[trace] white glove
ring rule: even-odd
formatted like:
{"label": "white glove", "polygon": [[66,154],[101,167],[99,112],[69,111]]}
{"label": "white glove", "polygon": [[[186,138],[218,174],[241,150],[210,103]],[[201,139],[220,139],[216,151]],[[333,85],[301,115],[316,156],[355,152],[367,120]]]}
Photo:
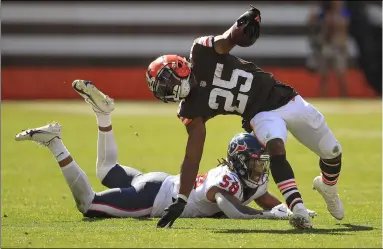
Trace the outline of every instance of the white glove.
{"label": "white glove", "polygon": [[[282,203],[274,207],[270,210],[270,213],[274,214],[276,219],[289,219],[289,217],[293,214],[291,210],[288,208],[286,204]],[[317,214],[315,211],[309,209],[307,209],[308,213],[311,218],[313,218],[318,215]]]}
{"label": "white glove", "polygon": [[292,213],[285,204],[280,204],[274,207],[270,210],[270,213],[274,214],[275,218],[278,219],[289,219],[289,218],[292,214]]}

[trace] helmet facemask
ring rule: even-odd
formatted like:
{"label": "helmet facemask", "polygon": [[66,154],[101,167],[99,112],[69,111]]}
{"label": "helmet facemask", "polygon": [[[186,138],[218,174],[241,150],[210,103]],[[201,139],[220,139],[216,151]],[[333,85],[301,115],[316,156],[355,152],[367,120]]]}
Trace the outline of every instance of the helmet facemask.
{"label": "helmet facemask", "polygon": [[270,159],[270,155],[266,154],[253,153],[248,155],[244,155],[243,153],[238,153],[234,158],[233,162],[233,166],[235,170],[239,175],[242,180],[243,180],[247,187],[252,188],[256,188],[266,183],[268,179]]}
{"label": "helmet facemask", "polygon": [[159,72],[157,76],[152,85],[152,90],[155,96],[162,101],[166,103],[169,101],[174,102],[181,100],[189,94],[190,90],[190,85],[189,81],[190,75],[186,78],[182,78],[178,77],[172,69],[167,65]]}

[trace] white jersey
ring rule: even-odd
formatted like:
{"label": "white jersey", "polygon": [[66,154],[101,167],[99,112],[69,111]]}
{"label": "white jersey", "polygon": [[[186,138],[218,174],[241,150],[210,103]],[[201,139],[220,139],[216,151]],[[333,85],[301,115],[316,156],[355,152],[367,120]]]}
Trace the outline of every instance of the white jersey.
{"label": "white jersey", "polygon": [[[229,169],[227,166],[219,166],[210,170],[205,174],[198,174],[194,187],[190,194],[187,204],[184,211],[181,216],[185,218],[204,217],[209,217],[221,211],[216,203],[208,200],[206,196],[209,190],[214,186],[226,190],[246,205],[250,203],[252,200],[256,199],[262,195],[267,191],[267,182],[260,187],[248,197],[244,197],[244,187],[237,174]],[[160,217],[163,215],[164,209],[170,205],[173,201],[172,198],[176,198],[179,190],[180,182],[179,174],[175,176],[170,176],[165,179],[154,202],[151,217]]]}

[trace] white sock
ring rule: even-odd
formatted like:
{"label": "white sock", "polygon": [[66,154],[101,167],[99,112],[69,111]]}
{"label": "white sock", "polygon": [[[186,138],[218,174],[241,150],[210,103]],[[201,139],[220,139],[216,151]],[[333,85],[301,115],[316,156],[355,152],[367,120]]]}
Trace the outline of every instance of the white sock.
{"label": "white sock", "polygon": [[85,173],[77,164],[74,160],[72,162],[65,166],[61,168],[63,174],[69,187],[76,202],[77,207],[81,213],[86,213],[94,198],[95,194]]}
{"label": "white sock", "polygon": [[98,126],[102,127],[106,127],[110,126],[112,122],[111,121],[111,114],[107,114],[95,112]]}
{"label": "white sock", "polygon": [[57,138],[54,138],[49,144],[47,147],[50,149],[54,156],[57,161],[57,162],[61,161],[66,158],[70,155],[68,150],[66,148],[61,139]]}
{"label": "white sock", "polygon": [[96,173],[101,182],[102,181],[110,170],[111,169],[117,164],[118,150],[114,135],[113,130],[105,132],[99,130],[98,133],[97,159],[96,167]]}

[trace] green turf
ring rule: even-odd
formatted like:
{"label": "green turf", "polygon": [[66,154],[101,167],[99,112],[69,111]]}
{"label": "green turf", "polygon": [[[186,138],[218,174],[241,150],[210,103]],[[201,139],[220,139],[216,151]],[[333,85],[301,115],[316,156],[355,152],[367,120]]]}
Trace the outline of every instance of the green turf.
{"label": "green turf", "polygon": [[[290,135],[287,147],[289,160],[295,171],[297,182],[307,207],[318,212],[319,216],[314,219],[314,229],[310,231],[301,231],[291,228],[287,221],[193,219],[178,219],[172,229],[155,229],[157,219],[136,220],[127,219],[84,220],[75,207],[75,203],[58,167],[49,151],[30,142],[15,142],[12,137],[22,129],[43,125],[50,121],[59,121],[63,126],[63,140],[75,159],[87,174],[95,190],[100,191],[105,189],[99,182],[95,174],[97,129],[94,117],[86,102],[2,102],[1,158],[2,176],[2,210],[2,247],[236,247],[357,247],[382,247],[382,162],[381,103],[377,101],[313,101],[322,112],[342,145],[344,153],[342,171],[339,183],[339,191],[345,207],[345,219],[339,223],[331,217],[318,193],[311,189],[312,179],[319,174],[317,157],[300,144]],[[176,174],[182,161],[186,139],[186,131],[175,115],[177,107],[173,105],[117,102],[113,121],[119,152],[119,163],[130,165],[144,171],[164,171]],[[208,134],[200,170],[204,172],[216,165],[216,159],[225,155],[227,143],[233,135],[242,131],[240,117],[222,116],[209,121],[207,126]],[[280,197],[275,185],[271,180],[270,191]]]}

